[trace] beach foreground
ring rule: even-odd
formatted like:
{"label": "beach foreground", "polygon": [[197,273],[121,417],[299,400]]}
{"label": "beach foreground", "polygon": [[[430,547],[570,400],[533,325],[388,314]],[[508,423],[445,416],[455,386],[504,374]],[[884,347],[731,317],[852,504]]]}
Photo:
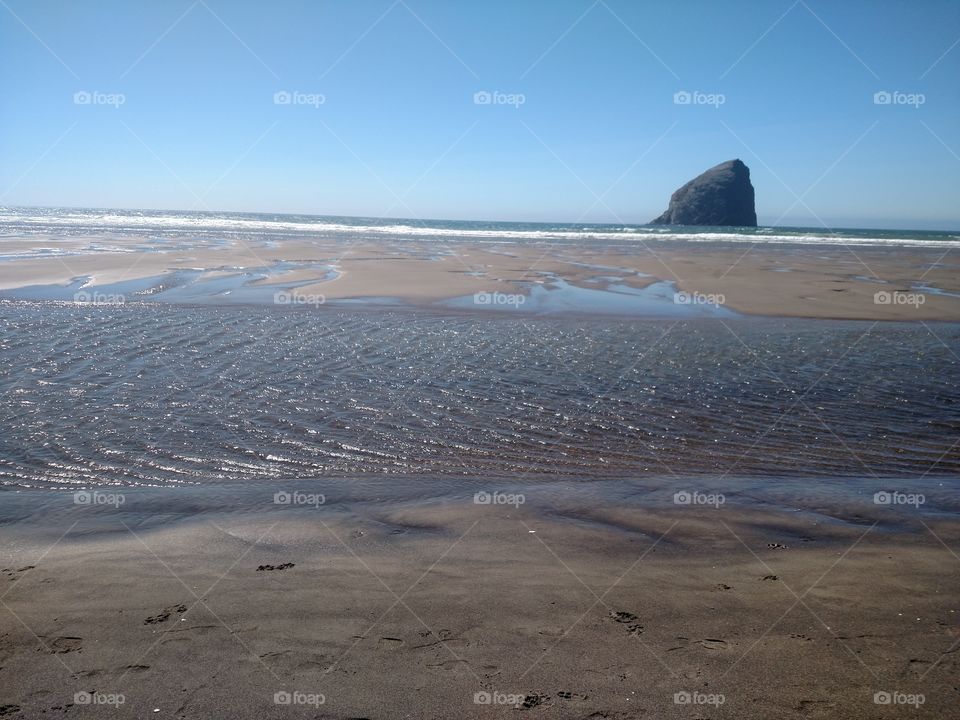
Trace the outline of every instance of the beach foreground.
{"label": "beach foreground", "polygon": [[[816,718],[949,717],[957,701],[959,526],[956,365],[960,326],[923,320],[958,318],[957,276],[946,249],[901,247],[857,252],[873,273],[865,275],[847,249],[664,244],[654,257],[630,239],[584,251],[571,245],[380,242],[282,243],[261,237],[255,256],[215,240],[148,251],[128,243],[124,262],[90,242],[73,255],[8,259],[10,289],[1,305],[4,432],[0,438],[0,718],[490,718]],[[749,313],[922,320],[896,323],[748,317]],[[897,292],[917,303],[878,302],[874,294]]]}
{"label": "beach foreground", "polygon": [[410,503],[369,501],[363,507],[297,506],[317,488],[265,511],[215,510],[223,496],[191,496],[183,491],[133,491],[120,505],[72,503],[68,494],[7,493],[0,640],[4,717],[448,718],[455,717],[630,718],[808,718],[949,717],[956,703],[958,559],[954,552],[960,527],[945,514],[924,517],[891,507],[858,511],[842,519],[820,513],[750,504],[645,508],[616,502],[580,504],[575,495],[551,503],[478,504],[469,498]]}

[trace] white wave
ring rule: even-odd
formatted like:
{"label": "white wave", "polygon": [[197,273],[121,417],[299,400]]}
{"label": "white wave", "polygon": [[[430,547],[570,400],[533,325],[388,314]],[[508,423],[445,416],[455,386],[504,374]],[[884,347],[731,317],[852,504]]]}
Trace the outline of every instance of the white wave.
{"label": "white wave", "polygon": [[[390,224],[349,224],[321,218],[314,220],[278,220],[249,217],[176,214],[128,213],[79,211],[28,211],[10,208],[0,210],[0,223],[6,231],[19,228],[24,231],[84,229],[113,233],[155,231],[218,233],[223,235],[248,234],[292,234],[321,237],[352,236],[378,236],[423,239],[433,238],[500,241],[574,241],[581,240],[653,243],[665,242],[830,245],[949,248],[960,247],[960,237],[953,235],[946,238],[890,237],[867,237],[839,232],[792,234],[765,227],[753,232],[679,232],[674,228],[636,226],[605,230],[590,227],[565,229],[476,228],[441,226],[413,221]],[[124,251],[119,246],[111,251]]]}

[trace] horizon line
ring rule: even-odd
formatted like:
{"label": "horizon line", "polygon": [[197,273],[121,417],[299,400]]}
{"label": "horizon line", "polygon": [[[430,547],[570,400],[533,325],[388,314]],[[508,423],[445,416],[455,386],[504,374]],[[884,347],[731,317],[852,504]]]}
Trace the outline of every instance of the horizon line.
{"label": "horizon line", "polygon": [[[710,227],[750,227],[743,226],[667,225],[655,225],[651,222],[599,221],[591,222],[564,220],[516,220],[467,218],[414,217],[371,215],[355,215],[332,213],[252,210],[209,209],[186,209],[147,207],[63,205],[17,205],[0,205],[0,209],[82,210],[93,211],[115,210],[126,211],[146,211],[163,213],[196,214],[272,215],[291,217],[301,216],[323,218],[348,218],[387,221],[405,221],[414,223],[443,222],[516,224],[538,225],[551,224],[577,226],[644,227],[664,227],[687,228]],[[894,232],[930,232],[951,233],[960,232],[960,219],[954,221],[957,227],[930,229],[895,227],[855,226],[840,225],[828,227],[813,225],[770,225],[758,223],[756,228],[814,230],[826,233],[848,230]]]}

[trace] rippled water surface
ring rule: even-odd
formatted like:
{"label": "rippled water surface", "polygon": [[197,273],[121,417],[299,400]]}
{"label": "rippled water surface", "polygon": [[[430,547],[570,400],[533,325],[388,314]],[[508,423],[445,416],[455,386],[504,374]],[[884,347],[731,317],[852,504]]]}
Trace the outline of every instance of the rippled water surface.
{"label": "rippled water surface", "polygon": [[960,472],[959,327],[755,319],[664,320],[485,317],[389,311],[349,311],[261,307],[93,306],[13,302],[0,304],[0,483],[19,486],[164,485],[378,474],[489,477],[517,480],[534,475],[577,479],[708,474],[715,476],[942,476]]}

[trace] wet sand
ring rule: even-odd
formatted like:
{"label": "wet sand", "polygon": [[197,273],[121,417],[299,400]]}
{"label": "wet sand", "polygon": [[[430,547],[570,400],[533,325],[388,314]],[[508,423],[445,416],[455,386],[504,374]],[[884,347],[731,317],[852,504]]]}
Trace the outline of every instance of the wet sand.
{"label": "wet sand", "polygon": [[[955,555],[960,528],[950,515],[865,505],[831,514],[818,510],[730,502],[719,507],[567,500],[514,506],[425,497],[415,501],[369,498],[363,505],[279,506],[216,509],[230,493],[197,498],[177,490],[128,492],[121,506],[74,505],[62,494],[6,493],[0,583],[0,714],[11,717],[306,718],[675,718],[806,718],[949,717],[956,705],[960,560]],[[877,692],[905,701],[923,696],[922,705],[876,705]],[[83,703],[83,698],[124,699],[117,709]],[[162,493],[180,493],[172,506]]]}
{"label": "wet sand", "polygon": [[[381,487],[345,481],[297,481],[299,491],[324,497],[324,503],[276,502],[267,485],[156,489],[103,487],[83,501],[66,492],[0,489],[0,717],[21,718],[448,718],[809,718],[950,717],[959,699],[955,681],[960,655],[960,567],[955,478],[925,485],[926,508],[876,506],[869,497],[887,484],[818,478],[790,484],[727,483],[730,501],[716,507],[675,505],[669,482],[636,496],[636,481],[616,481],[609,492],[591,493],[555,482],[514,489],[524,504],[475,504],[462,476],[438,486],[419,478],[386,479]],[[274,268],[260,284],[323,295],[327,303],[388,297],[415,307],[429,307],[476,292],[533,293],[532,285],[561,279],[578,289],[646,288],[664,280],[689,293],[724,294],[726,307],[744,314],[872,319],[941,320],[960,318],[960,298],[926,293],[922,305],[876,304],[877,290],[912,292],[920,285],[960,293],[956,261],[939,251],[757,248],[686,247],[658,250],[512,244],[316,243],[298,241],[270,247],[215,246],[5,261],[0,278],[8,289],[94,276],[93,288],[200,267],[206,277],[227,278],[243,269]],[[332,266],[339,276],[318,283]]]}
{"label": "wet sand", "polygon": [[[86,276],[94,278],[89,289],[191,269],[206,269],[205,279],[256,268],[268,268],[269,284],[280,283],[296,292],[334,302],[379,298],[419,306],[440,304],[453,298],[496,292],[528,295],[532,286],[559,279],[579,288],[602,290],[616,284],[638,289],[663,280],[682,292],[722,298],[723,306],[748,315],[877,320],[960,320],[960,261],[941,249],[810,246],[672,244],[592,245],[458,242],[293,240],[260,245],[241,242],[158,245],[159,252],[144,252],[141,238],[111,240],[110,251],[12,259],[0,265],[0,288],[7,290],[35,285],[67,284],[74,278]],[[0,252],[24,252],[41,247],[77,252],[86,246],[78,239],[60,245],[54,240],[11,241],[0,242]],[[338,277],[320,281],[326,272],[318,266],[335,268]],[[299,267],[275,267],[279,263],[296,263]],[[886,299],[877,300],[876,293],[887,293]]]}

